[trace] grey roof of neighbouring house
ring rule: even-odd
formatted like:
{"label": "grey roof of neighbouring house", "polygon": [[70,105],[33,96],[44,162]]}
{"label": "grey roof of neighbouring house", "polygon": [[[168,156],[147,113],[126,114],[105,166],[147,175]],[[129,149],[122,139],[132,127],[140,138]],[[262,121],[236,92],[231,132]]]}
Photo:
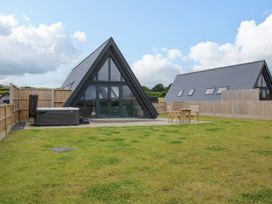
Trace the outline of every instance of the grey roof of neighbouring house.
{"label": "grey roof of neighbouring house", "polygon": [[[264,60],[263,61],[259,61],[241,64],[224,67],[195,72],[177,75],[170,89],[165,97],[165,101],[203,101],[220,100],[222,95],[216,94],[216,89],[213,95],[206,95],[204,94],[207,88],[213,88],[228,87],[228,90],[247,89],[253,89],[257,79],[263,68],[267,66]],[[195,89],[193,96],[188,96],[189,89]],[[178,97],[178,93],[182,90],[184,91],[181,97]]]}

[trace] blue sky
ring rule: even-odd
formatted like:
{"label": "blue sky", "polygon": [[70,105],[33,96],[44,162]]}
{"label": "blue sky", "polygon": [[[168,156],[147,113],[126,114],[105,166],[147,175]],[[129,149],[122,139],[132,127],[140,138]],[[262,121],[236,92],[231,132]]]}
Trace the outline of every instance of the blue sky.
{"label": "blue sky", "polygon": [[[188,1],[176,0],[168,1],[158,0],[142,1],[123,0],[107,1],[103,0],[97,1],[66,1],[62,0],[54,1],[16,1],[1,1],[0,15],[4,16],[13,15],[18,22],[18,26],[32,27],[37,28],[40,24],[51,25],[58,22],[61,22],[64,32],[70,35],[77,31],[84,32],[87,39],[80,43],[72,43],[75,48],[72,55],[76,58],[71,62],[66,64],[61,60],[57,60],[55,55],[54,60],[58,61],[56,67],[41,71],[24,71],[24,67],[20,67],[21,73],[16,76],[16,72],[8,72],[7,69],[3,75],[0,68],[0,83],[5,83],[9,80],[16,80],[17,76],[26,77],[35,73],[39,77],[48,72],[57,71],[57,69],[66,69],[58,73],[66,73],[85,56],[87,55],[108,38],[112,36],[123,53],[128,62],[132,67],[142,84],[152,85],[160,80],[165,84],[171,82],[176,74],[189,71],[196,70],[204,66],[211,67],[228,64],[227,62],[219,57],[219,60],[206,63],[207,59],[199,56],[197,51],[193,55],[190,49],[202,42],[211,42],[216,43],[219,47],[227,43],[235,45],[235,40],[237,37],[241,22],[253,20],[257,26],[266,21],[272,12],[272,1],[267,0],[253,1],[232,0],[228,1],[218,1],[214,0],[198,1],[194,0]],[[148,76],[141,77],[141,68],[155,61],[154,66],[161,61],[165,67],[161,73],[172,72],[167,79],[148,80]],[[61,81],[61,76],[54,81],[47,83],[41,82],[40,84],[36,82],[29,85],[46,86],[58,86]],[[181,54],[171,59],[167,59],[168,50],[177,49]],[[245,61],[250,61],[251,57],[245,58],[243,54],[243,57],[233,60],[228,60],[230,64]],[[268,52],[257,57],[266,59]],[[209,49],[211,46],[206,43],[203,49]],[[145,63],[145,55],[149,63]],[[8,69],[16,69],[14,65]],[[2,47],[0,55],[4,52]],[[169,65],[173,67],[166,70]]]}

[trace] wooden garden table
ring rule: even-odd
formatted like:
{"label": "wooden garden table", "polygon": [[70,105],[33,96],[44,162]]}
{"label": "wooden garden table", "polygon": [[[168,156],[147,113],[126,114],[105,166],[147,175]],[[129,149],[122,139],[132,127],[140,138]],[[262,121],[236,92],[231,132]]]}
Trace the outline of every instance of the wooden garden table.
{"label": "wooden garden table", "polygon": [[182,108],[181,110],[180,108],[181,115],[184,122],[186,122],[186,117],[188,114],[188,122],[191,123],[191,110],[192,112],[191,108]]}

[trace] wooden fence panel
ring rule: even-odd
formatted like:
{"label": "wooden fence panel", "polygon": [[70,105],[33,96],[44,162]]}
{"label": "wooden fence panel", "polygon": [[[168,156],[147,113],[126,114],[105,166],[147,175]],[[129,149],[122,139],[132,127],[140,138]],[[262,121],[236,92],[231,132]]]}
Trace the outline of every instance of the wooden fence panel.
{"label": "wooden fence panel", "polygon": [[68,97],[70,96],[71,92],[72,91],[68,90],[57,89],[56,91],[55,89],[54,96],[54,107],[61,107]]}
{"label": "wooden fence panel", "polygon": [[272,108],[271,101],[258,101],[260,102],[256,103],[255,108],[256,118],[261,118],[263,117],[270,118],[272,114]]}
{"label": "wooden fence panel", "polygon": [[28,118],[29,97],[30,94],[35,94],[39,95],[38,102],[38,107],[61,107],[68,97],[70,96],[71,92],[70,90],[56,89],[50,89],[40,88],[42,89],[34,88],[20,88],[19,91],[19,95],[21,104],[21,108],[20,115],[21,120],[27,120]]}
{"label": "wooden fence panel", "polygon": [[0,139],[1,141],[10,130],[11,129],[13,124],[14,124],[13,109],[13,107],[14,106],[5,104],[6,105],[0,105]]}
{"label": "wooden fence panel", "polygon": [[165,111],[167,112],[171,111],[180,110],[182,106],[183,107],[187,107],[191,105],[199,105],[200,113],[202,115],[206,115],[208,116],[213,115],[227,117],[240,118],[263,119],[272,119],[272,101],[212,101],[214,102],[208,101],[202,101],[200,102],[196,102],[184,103],[176,102],[168,103],[170,102],[165,103],[166,105]]}
{"label": "wooden fence panel", "polygon": [[153,103],[154,106],[158,113],[165,113],[166,111],[166,106],[165,102],[162,102],[158,103]]}
{"label": "wooden fence panel", "polygon": [[224,102],[224,114],[227,115],[232,115],[233,113],[232,105],[232,101],[228,101]]}
{"label": "wooden fence panel", "polygon": [[259,89],[244,89],[240,90],[236,90],[224,91],[222,93],[221,99],[222,97],[222,101],[258,101],[259,99]]}

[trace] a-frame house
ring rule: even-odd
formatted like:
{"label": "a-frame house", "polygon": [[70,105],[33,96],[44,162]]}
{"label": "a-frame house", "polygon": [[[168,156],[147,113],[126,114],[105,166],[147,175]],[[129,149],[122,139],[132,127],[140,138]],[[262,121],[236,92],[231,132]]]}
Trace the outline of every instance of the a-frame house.
{"label": "a-frame house", "polygon": [[100,118],[107,117],[129,117],[152,118],[156,118],[158,114],[156,110],[145,93],[121,52],[112,37],[105,42],[73,69],[63,84],[61,88],[72,90],[72,93],[63,106],[71,106],[80,108],[80,115],[86,117],[96,117]]}

